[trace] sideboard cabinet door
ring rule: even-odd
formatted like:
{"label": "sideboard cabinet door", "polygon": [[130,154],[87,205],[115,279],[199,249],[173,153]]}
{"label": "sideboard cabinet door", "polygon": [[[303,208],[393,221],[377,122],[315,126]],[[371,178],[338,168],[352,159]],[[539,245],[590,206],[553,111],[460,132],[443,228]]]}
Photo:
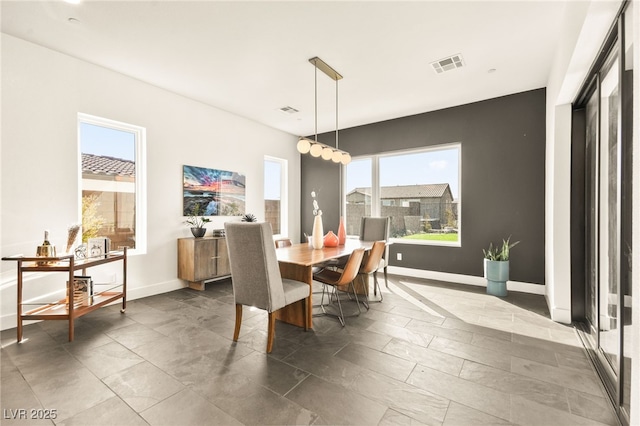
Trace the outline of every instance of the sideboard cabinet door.
{"label": "sideboard cabinet door", "polygon": [[225,237],[211,237],[195,238],[191,237],[178,239],[178,278],[188,281],[189,287],[198,290],[204,290],[204,285],[205,281],[226,277],[230,274],[230,270]]}

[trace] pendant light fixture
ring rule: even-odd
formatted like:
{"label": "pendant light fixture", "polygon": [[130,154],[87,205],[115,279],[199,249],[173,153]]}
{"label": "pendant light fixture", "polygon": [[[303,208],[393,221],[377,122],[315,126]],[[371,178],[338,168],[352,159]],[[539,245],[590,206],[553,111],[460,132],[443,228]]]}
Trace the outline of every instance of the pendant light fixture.
{"label": "pendant light fixture", "polygon": [[[315,104],[315,136],[314,140],[301,136],[297,145],[297,150],[302,154],[309,154],[314,157],[320,157],[325,160],[330,160],[336,163],[349,164],[351,160],[350,154],[344,151],[339,149],[338,140],[338,81],[343,78],[342,76],[324,61],[317,57],[314,57],[308,60],[315,66],[314,96]],[[320,70],[336,82],[336,144],[335,148],[319,142],[317,136],[317,122],[318,118],[317,107],[317,71]]]}

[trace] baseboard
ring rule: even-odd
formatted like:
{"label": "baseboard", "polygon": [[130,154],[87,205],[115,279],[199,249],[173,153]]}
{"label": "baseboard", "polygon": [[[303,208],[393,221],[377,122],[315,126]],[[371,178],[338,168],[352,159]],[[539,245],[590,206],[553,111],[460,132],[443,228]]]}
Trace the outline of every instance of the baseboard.
{"label": "baseboard", "polygon": [[[178,279],[174,279],[163,282],[138,288],[128,289],[127,294],[127,300],[129,301],[168,292],[183,288],[186,286],[184,281]],[[16,311],[0,316],[0,330],[4,330],[16,328],[17,324]],[[26,321],[25,324],[29,324],[38,321]],[[121,299],[112,303],[115,304],[121,303]]]}
{"label": "baseboard", "polygon": [[[485,278],[481,277],[431,271],[393,266],[388,266],[388,273],[407,276],[455,283],[486,287],[486,282]],[[507,281],[507,290],[510,291],[541,295],[545,295],[545,285],[513,281]]]}
{"label": "baseboard", "polygon": [[551,319],[556,322],[564,324],[572,324],[572,316],[570,310],[554,307],[550,309]]}
{"label": "baseboard", "polygon": [[180,289],[186,287],[185,281],[176,278],[171,280],[147,286],[137,288],[129,289],[127,292],[127,300],[134,300],[142,298],[156,295]]}

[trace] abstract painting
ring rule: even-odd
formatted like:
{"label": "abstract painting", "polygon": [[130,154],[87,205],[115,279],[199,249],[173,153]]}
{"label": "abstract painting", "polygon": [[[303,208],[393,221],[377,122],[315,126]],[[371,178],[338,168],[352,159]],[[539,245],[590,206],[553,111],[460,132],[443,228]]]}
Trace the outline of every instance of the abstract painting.
{"label": "abstract painting", "polygon": [[245,176],[236,172],[183,165],[183,215],[212,216],[238,216],[245,213]]}

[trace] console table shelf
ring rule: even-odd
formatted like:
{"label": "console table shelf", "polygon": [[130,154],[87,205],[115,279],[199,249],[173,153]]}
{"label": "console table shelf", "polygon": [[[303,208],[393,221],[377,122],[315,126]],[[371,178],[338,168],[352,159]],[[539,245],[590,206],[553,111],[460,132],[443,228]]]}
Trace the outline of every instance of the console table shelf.
{"label": "console table shelf", "polygon": [[[2,260],[17,262],[17,340],[21,343],[23,336],[23,320],[67,320],[69,324],[69,342],[74,340],[74,319],[78,318],[122,298],[122,308],[120,312],[124,313],[126,308],[127,252],[125,247],[122,252],[111,252],[99,258],[92,258],[80,260],[74,259],[74,255],[68,255],[53,257],[34,257],[17,256],[3,257]],[[75,271],[82,271],[82,275],[86,275],[86,269],[117,261],[122,261],[123,267],[123,283],[93,284],[97,287],[106,288],[101,291],[95,291],[93,295],[93,302],[88,306],[83,306],[73,303],[68,303],[66,298],[50,303],[25,303],[22,299],[24,281],[23,272],[64,272],[68,274],[66,293],[72,301],[74,276]],[[40,305],[24,312],[23,306]]]}

